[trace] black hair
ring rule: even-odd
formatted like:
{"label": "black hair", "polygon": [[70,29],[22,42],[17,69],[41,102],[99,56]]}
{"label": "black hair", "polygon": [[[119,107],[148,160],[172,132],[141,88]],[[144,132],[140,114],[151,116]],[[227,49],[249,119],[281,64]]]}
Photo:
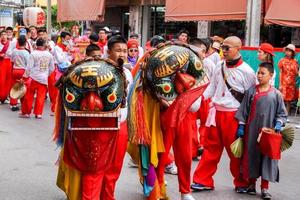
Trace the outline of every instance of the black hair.
{"label": "black hair", "polygon": [[71,34],[68,32],[62,31],[64,32],[61,32],[60,36],[61,38],[65,38],[66,36],[70,36],[71,38]]}
{"label": "black hair", "polygon": [[295,51],[292,51],[292,55],[291,58],[294,59],[296,55]]}
{"label": "black hair", "polygon": [[193,38],[190,40],[190,44],[193,45],[204,45],[206,48],[206,54],[208,52],[209,48],[209,44],[208,43],[203,41],[203,39],[197,38]]}
{"label": "black hair", "polygon": [[202,40],[207,48],[208,50],[210,46],[211,48],[212,44],[212,40],[209,38],[204,38],[200,39]]}
{"label": "black hair", "polygon": [[113,31],[107,34],[107,40],[108,40],[112,37],[117,35],[122,36],[121,32],[118,30],[113,30]]}
{"label": "black hair", "polygon": [[269,62],[273,64],[274,64],[274,62],[273,55],[272,55],[269,53],[265,52],[265,53],[267,56],[267,62]]}
{"label": "black hair", "polygon": [[155,47],[159,44],[161,43],[165,43],[166,41],[162,36],[157,35],[153,36],[150,40],[150,45],[151,47]]}
{"label": "black hair", "polygon": [[268,62],[262,62],[264,63],[260,63],[259,67],[261,67],[266,68],[269,72],[273,74],[274,72],[274,67],[272,63]]}
{"label": "black hair", "polygon": [[130,38],[139,38],[139,35],[135,33],[133,34],[132,35],[131,33]]}
{"label": "black hair", "polygon": [[106,34],[109,33],[106,29],[103,28],[105,27],[101,28],[100,28],[98,32],[99,34],[100,31],[104,31]]}
{"label": "black hair", "polygon": [[127,45],[127,41],[126,40],[123,36],[119,35],[114,35],[116,36],[112,36],[108,41],[107,44],[108,50],[112,50],[112,49],[114,45],[114,44],[119,43],[123,43]]}
{"label": "black hair", "polygon": [[8,28],[7,26],[5,30],[7,31],[9,30],[13,31],[13,27],[8,26]]}
{"label": "black hair", "polygon": [[93,33],[90,34],[89,39],[93,41],[98,42],[99,40],[99,35],[98,34],[93,32]]}
{"label": "black hair", "polygon": [[212,45],[214,41],[213,40],[211,37],[208,37],[207,39],[210,43]]}
{"label": "black hair", "polygon": [[0,35],[2,35],[2,33],[6,33],[6,30],[2,30],[1,32],[0,30]]}
{"label": "black hair", "polygon": [[18,42],[19,46],[25,46],[26,44],[26,37],[23,35],[22,35],[18,37]]}
{"label": "black hair", "polygon": [[42,33],[46,32],[46,29],[44,28],[39,28],[37,32],[38,34],[42,32],[44,32]]}
{"label": "black hair", "polygon": [[189,32],[185,29],[183,29],[178,32],[178,37],[183,33],[187,34],[187,36],[189,36]]}
{"label": "black hair", "polygon": [[95,44],[89,44],[86,49],[86,56],[92,56],[92,52],[96,51],[100,51],[101,50],[99,46]]}
{"label": "black hair", "polygon": [[26,33],[27,35],[30,31],[31,30],[27,27],[25,27]]}
{"label": "black hair", "polygon": [[36,46],[41,47],[45,46],[46,42],[43,38],[38,38],[36,41]]}

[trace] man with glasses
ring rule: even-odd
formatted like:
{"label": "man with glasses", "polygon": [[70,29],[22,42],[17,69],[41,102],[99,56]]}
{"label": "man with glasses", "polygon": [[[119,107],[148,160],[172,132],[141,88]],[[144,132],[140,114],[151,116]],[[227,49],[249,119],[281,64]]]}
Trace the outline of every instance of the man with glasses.
{"label": "man with glasses", "polygon": [[247,193],[248,182],[241,177],[240,170],[240,159],[234,157],[230,150],[230,146],[236,139],[236,134],[238,127],[238,122],[235,118],[235,114],[239,107],[243,97],[244,92],[251,86],[255,84],[256,76],[252,68],[246,63],[242,59],[239,51],[242,44],[240,39],[235,36],[230,36],[224,40],[222,47],[221,47],[224,53],[224,61],[218,63],[217,68],[212,77],[209,85],[203,95],[204,100],[211,98],[213,105],[209,112],[206,124],[209,132],[205,142],[205,150],[198,165],[193,177],[193,183],[190,187],[195,191],[214,190],[214,181],[212,177],[215,173],[224,148],[224,146],[230,159],[230,170],[234,180],[235,191],[238,193]]}

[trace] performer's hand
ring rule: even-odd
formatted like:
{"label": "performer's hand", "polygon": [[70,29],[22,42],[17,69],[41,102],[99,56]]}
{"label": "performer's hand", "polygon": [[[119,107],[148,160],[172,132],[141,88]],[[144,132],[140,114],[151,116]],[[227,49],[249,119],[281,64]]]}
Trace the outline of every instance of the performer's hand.
{"label": "performer's hand", "polygon": [[274,128],[276,133],[277,131],[277,133],[281,131],[282,123],[281,121],[276,121],[275,127]]}
{"label": "performer's hand", "polygon": [[237,133],[236,132],[237,137],[242,138],[244,136],[244,132],[245,126],[244,124],[239,124],[238,128]]}

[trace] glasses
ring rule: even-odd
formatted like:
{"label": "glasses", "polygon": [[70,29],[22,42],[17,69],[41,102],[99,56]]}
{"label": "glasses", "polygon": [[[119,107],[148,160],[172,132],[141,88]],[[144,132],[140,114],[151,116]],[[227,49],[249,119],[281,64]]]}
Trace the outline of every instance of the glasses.
{"label": "glasses", "polygon": [[232,46],[222,45],[221,48],[223,51],[228,51],[232,48],[234,48],[234,46]]}
{"label": "glasses", "polygon": [[129,49],[129,52],[133,53],[134,52],[138,52],[138,49]]}

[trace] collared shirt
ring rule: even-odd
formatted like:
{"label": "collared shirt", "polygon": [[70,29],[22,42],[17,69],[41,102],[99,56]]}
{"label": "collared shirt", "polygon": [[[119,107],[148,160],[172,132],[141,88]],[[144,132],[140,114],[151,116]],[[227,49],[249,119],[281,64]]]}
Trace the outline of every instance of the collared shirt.
{"label": "collared shirt", "polygon": [[253,85],[255,85],[256,78],[254,70],[246,63],[244,62],[237,66],[232,68],[228,68],[225,62],[219,62],[216,68],[216,71],[213,76],[208,87],[205,91],[203,95],[205,99],[212,98],[212,101],[215,105],[229,109],[237,109],[241,104],[236,100],[228,89],[226,85],[221,71],[223,66],[225,76],[227,79],[228,84],[235,90],[239,92],[243,93]]}

